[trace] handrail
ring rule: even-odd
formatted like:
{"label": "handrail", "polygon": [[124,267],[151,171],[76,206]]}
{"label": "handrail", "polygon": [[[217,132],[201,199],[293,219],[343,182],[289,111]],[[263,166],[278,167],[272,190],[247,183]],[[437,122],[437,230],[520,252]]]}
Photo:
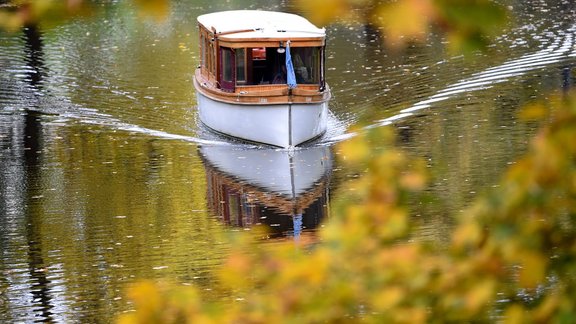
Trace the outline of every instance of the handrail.
{"label": "handrail", "polygon": [[212,28],[215,36],[219,36],[231,34],[242,33],[249,32],[253,32],[263,30],[263,28],[259,28],[245,29],[235,30],[220,32],[216,32],[216,30],[213,26]]}

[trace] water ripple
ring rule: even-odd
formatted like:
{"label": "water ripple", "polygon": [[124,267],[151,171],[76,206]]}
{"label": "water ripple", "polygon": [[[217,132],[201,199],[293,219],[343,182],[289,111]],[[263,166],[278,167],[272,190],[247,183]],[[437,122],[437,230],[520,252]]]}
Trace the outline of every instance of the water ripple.
{"label": "water ripple", "polygon": [[[576,56],[576,46],[574,40],[576,29],[576,25],[564,32],[558,33],[563,37],[559,37],[555,34],[549,35],[545,33],[543,40],[543,44],[548,37],[557,37],[546,47],[534,53],[530,53],[504,63],[500,65],[488,68],[480,72],[472,74],[470,77],[456,82],[449,86],[422,100],[415,103],[411,106],[402,110],[396,115],[378,120],[370,125],[364,127],[364,130],[390,125],[399,121],[413,116],[416,112],[435,107],[442,102],[456,97],[465,93],[470,93],[491,88],[498,84],[511,80],[512,78],[521,76],[533,71],[547,67],[556,64],[561,64]],[[356,135],[356,133],[346,133],[334,137],[325,141],[335,142],[347,139]]]}

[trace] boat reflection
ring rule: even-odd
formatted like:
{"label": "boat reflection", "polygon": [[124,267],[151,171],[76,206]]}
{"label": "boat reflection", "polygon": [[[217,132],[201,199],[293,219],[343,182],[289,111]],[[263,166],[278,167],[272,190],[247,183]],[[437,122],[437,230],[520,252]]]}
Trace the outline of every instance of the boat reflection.
{"label": "boat reflection", "polygon": [[330,175],[332,168],[332,155],[329,147],[300,148],[293,151],[270,149],[237,149],[221,146],[204,146],[199,149],[206,170],[208,205],[212,213],[228,226],[248,228],[258,224],[267,225],[270,238],[293,236],[298,239],[302,233],[317,227],[327,213],[328,192]]}

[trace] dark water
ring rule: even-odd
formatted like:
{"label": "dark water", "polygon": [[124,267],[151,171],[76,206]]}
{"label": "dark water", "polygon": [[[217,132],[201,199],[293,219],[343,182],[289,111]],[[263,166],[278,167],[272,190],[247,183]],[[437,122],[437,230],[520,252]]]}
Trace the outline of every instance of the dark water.
{"label": "dark water", "polygon": [[[0,322],[109,322],[115,314],[131,308],[123,293],[127,285],[144,277],[200,286],[212,296],[211,271],[227,252],[227,234],[261,223],[270,227],[270,239],[314,239],[314,230],[330,219],[330,208],[346,191],[346,183],[357,175],[338,164],[336,143],[373,128],[394,127],[398,134],[398,146],[427,161],[432,177],[428,200],[412,205],[414,220],[422,225],[419,236],[441,240],[450,230],[453,217],[481,192],[496,185],[499,175],[524,151],[537,126],[517,121],[517,112],[524,105],[574,85],[576,19],[571,1],[505,1],[513,9],[510,24],[485,52],[465,59],[445,52],[442,35],[431,35],[427,43],[412,46],[402,53],[390,53],[382,44],[377,32],[361,24],[339,23],[327,27],[329,38],[328,79],[334,94],[329,132],[319,141],[294,152],[257,148],[213,135],[198,123],[191,79],[198,60],[195,16],[206,12],[234,8],[260,8],[283,10],[286,6],[237,2],[176,2],[164,22],[142,19],[136,9],[125,3],[102,4],[93,17],[45,30],[32,28],[12,34],[0,33],[0,270]],[[356,122],[364,125],[358,132],[349,130]]]}

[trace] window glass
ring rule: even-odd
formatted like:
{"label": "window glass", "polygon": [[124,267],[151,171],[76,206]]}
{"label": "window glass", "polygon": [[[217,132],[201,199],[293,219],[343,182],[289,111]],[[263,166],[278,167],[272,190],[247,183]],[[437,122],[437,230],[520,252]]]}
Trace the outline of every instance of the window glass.
{"label": "window glass", "polygon": [[207,44],[206,49],[207,47],[207,62],[208,60],[207,66],[209,71],[213,74],[215,74],[215,63],[214,65],[215,57],[215,52],[213,42],[212,42],[207,38],[206,40]]}
{"label": "window glass", "polygon": [[291,47],[291,56],[297,82],[301,84],[314,84],[319,83],[320,77],[320,48],[316,47]]}
{"label": "window glass", "polygon": [[206,37],[203,32],[201,35],[200,47],[201,45],[201,65],[205,67],[206,67]]}
{"label": "window glass", "polygon": [[[268,48],[260,47],[256,48],[236,49],[235,54],[236,66],[235,71],[236,83],[252,85],[261,84],[279,84],[286,83],[285,56],[286,58],[285,48],[269,47]],[[313,84],[320,85],[322,78],[323,61],[322,56],[323,54],[322,47],[291,47],[290,51],[296,79],[298,84]]]}
{"label": "window glass", "polygon": [[238,83],[242,83],[246,82],[245,55],[245,49],[241,48],[243,49],[236,49],[236,78]]}
{"label": "window glass", "polygon": [[[267,75],[270,73],[272,56],[267,56],[267,48],[261,47],[256,48],[248,48],[249,58],[250,62],[248,67],[250,70],[249,76],[250,80],[250,84],[269,84],[271,80],[271,76]],[[267,60],[270,59],[270,62]]]}
{"label": "window glass", "polygon": [[266,60],[266,48],[262,47],[260,48],[252,48],[252,56],[254,60]]}
{"label": "window glass", "polygon": [[233,61],[233,57],[232,50],[228,49],[226,49],[222,51],[222,81],[231,82],[233,81],[233,65],[234,67]]}

